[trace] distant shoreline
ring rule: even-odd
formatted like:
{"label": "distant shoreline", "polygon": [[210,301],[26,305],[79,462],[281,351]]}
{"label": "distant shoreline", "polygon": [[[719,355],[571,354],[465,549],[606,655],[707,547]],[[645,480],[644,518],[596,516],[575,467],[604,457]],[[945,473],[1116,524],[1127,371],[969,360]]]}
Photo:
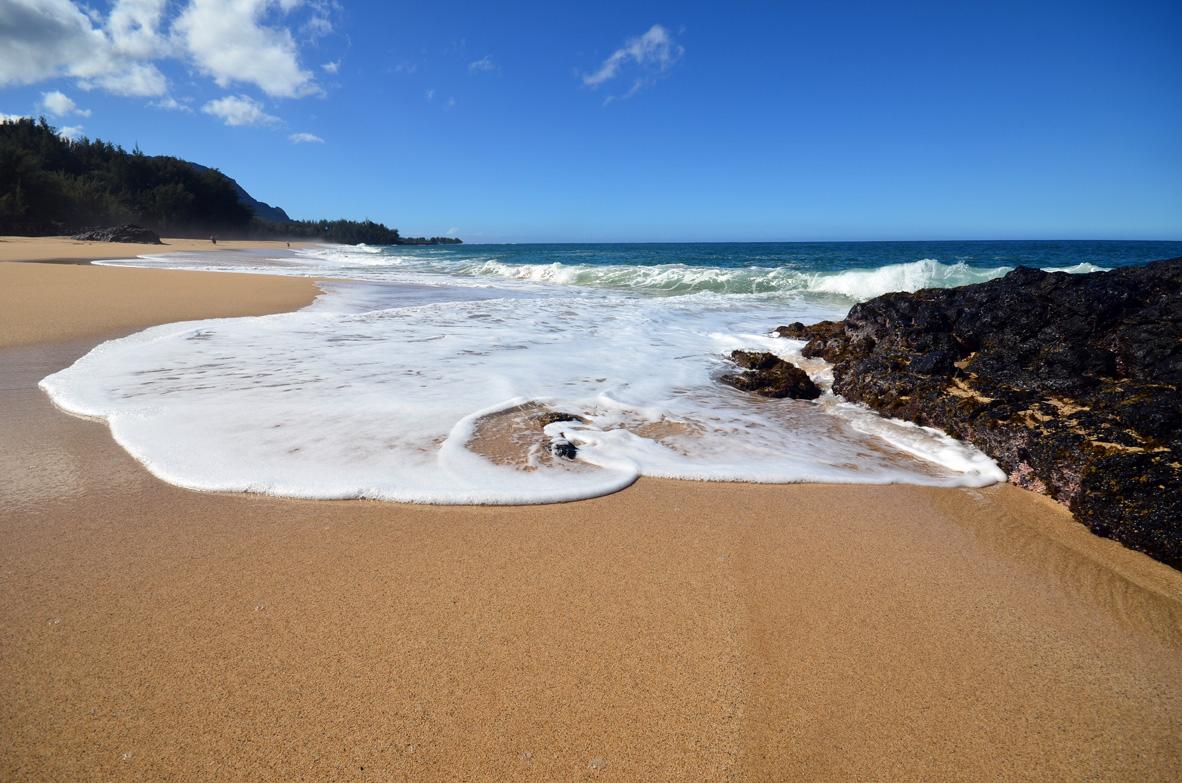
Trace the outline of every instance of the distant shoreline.
{"label": "distant shoreline", "polygon": [[66,236],[0,236],[0,261],[79,262],[133,258],[140,256],[165,253],[240,250],[286,250],[316,246],[323,243],[305,241],[289,243],[283,240],[220,240],[215,244],[206,239],[164,238],[162,244],[115,243],[82,241]]}

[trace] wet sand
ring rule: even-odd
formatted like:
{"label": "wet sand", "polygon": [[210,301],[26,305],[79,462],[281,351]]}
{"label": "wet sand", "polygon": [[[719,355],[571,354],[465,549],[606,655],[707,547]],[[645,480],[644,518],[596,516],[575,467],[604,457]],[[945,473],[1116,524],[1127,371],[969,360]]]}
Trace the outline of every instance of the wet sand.
{"label": "wet sand", "polygon": [[237,274],[196,273],[178,270],[158,270],[67,264],[0,262],[0,346],[21,345],[121,332],[130,333],[150,325],[193,319],[288,311],[303,306],[319,292],[312,280]]}
{"label": "wet sand", "polygon": [[[1060,506],[1011,486],[966,491],[904,487],[766,486],[645,480],[616,495],[579,503],[523,508],[414,507],[372,502],[318,502],[184,491],[154,479],[112,441],[105,425],[57,412],[35,383],[104,339],[165,318],[171,301],[178,321],[206,303],[222,315],[298,307],[291,279],[38,264],[55,272],[24,284],[21,312],[0,305],[0,333],[45,335],[0,350],[0,774],[3,780],[996,780],[1175,780],[1182,776],[1182,574],[1085,532]],[[209,300],[179,289],[195,278],[209,279]],[[0,264],[0,296],[9,288],[14,265]]]}

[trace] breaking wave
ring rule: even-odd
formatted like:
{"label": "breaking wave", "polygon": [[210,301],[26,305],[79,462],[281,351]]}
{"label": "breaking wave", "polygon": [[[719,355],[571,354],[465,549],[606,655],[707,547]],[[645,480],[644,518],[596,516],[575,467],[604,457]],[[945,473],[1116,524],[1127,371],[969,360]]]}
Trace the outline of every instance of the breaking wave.
{"label": "breaking wave", "polygon": [[[926,288],[947,288],[989,281],[1010,272],[1014,266],[975,266],[964,262],[946,263],[930,258],[871,267],[824,270],[802,268],[788,264],[777,266],[719,266],[676,263],[641,264],[556,262],[544,263],[511,263],[483,253],[472,257],[422,251],[409,253],[397,247],[383,248],[360,246],[321,246],[300,250],[284,258],[217,256],[213,254],[173,254],[100,262],[106,264],[297,275],[324,278],[346,278],[386,283],[444,286],[547,289],[564,288],[591,289],[663,296],[680,296],[704,293],[728,295],[806,295],[847,306],[888,292],[912,292]],[[1106,268],[1085,262],[1063,267],[1044,267],[1045,271],[1080,273],[1102,271]]]}
{"label": "breaking wave", "polygon": [[[862,301],[889,292],[903,291],[912,292],[926,288],[947,288],[983,282],[1000,277],[1014,268],[1009,266],[977,267],[961,262],[946,264],[932,258],[871,268],[826,272],[808,271],[787,267],[715,267],[680,264],[641,265],[598,265],[555,262],[546,264],[513,264],[491,259],[460,264],[439,264],[437,269],[426,266],[421,270],[471,278],[486,278],[541,284],[623,290],[666,295],[683,295],[700,293],[739,294],[795,293],[835,295],[854,301]],[[1073,273],[1101,272],[1103,267],[1082,263],[1071,267],[1046,269]]]}

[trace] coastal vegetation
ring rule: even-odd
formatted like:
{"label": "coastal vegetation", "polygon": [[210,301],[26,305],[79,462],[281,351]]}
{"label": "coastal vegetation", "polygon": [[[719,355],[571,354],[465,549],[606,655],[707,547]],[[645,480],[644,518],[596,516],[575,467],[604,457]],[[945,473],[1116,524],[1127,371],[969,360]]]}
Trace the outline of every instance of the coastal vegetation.
{"label": "coastal vegetation", "polygon": [[371,220],[289,220],[284,210],[256,201],[223,172],[169,156],[149,156],[137,149],[130,151],[99,139],[66,139],[44,120],[22,119],[0,122],[0,234],[37,235],[71,234],[91,227],[135,223],[163,235],[185,237],[217,235],[226,238],[261,239],[311,239],[350,244],[427,244],[460,242],[449,237],[403,239],[397,230]]}

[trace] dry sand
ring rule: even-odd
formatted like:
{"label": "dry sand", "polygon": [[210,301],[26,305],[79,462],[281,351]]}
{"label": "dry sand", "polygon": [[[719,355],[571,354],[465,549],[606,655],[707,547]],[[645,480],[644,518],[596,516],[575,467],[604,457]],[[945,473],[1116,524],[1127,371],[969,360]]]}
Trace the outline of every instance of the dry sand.
{"label": "dry sand", "polygon": [[200,304],[189,281],[206,276],[220,314],[269,311],[295,293],[284,279],[37,265],[38,281],[0,264],[0,292],[21,280],[23,311],[0,308],[4,333],[87,337],[0,349],[0,779],[7,780],[1056,780],[1167,781],[1182,778],[1182,574],[1091,535],[1050,501],[1005,485],[977,491],[891,487],[761,486],[644,480],[624,492],[592,501],[528,508],[413,507],[369,502],[315,502],[189,492],[158,482],[113,443],[105,426],[57,412],[35,383],[107,336],[133,329],[127,296],[140,303],[143,325],[158,322],[165,300],[180,320]]}

